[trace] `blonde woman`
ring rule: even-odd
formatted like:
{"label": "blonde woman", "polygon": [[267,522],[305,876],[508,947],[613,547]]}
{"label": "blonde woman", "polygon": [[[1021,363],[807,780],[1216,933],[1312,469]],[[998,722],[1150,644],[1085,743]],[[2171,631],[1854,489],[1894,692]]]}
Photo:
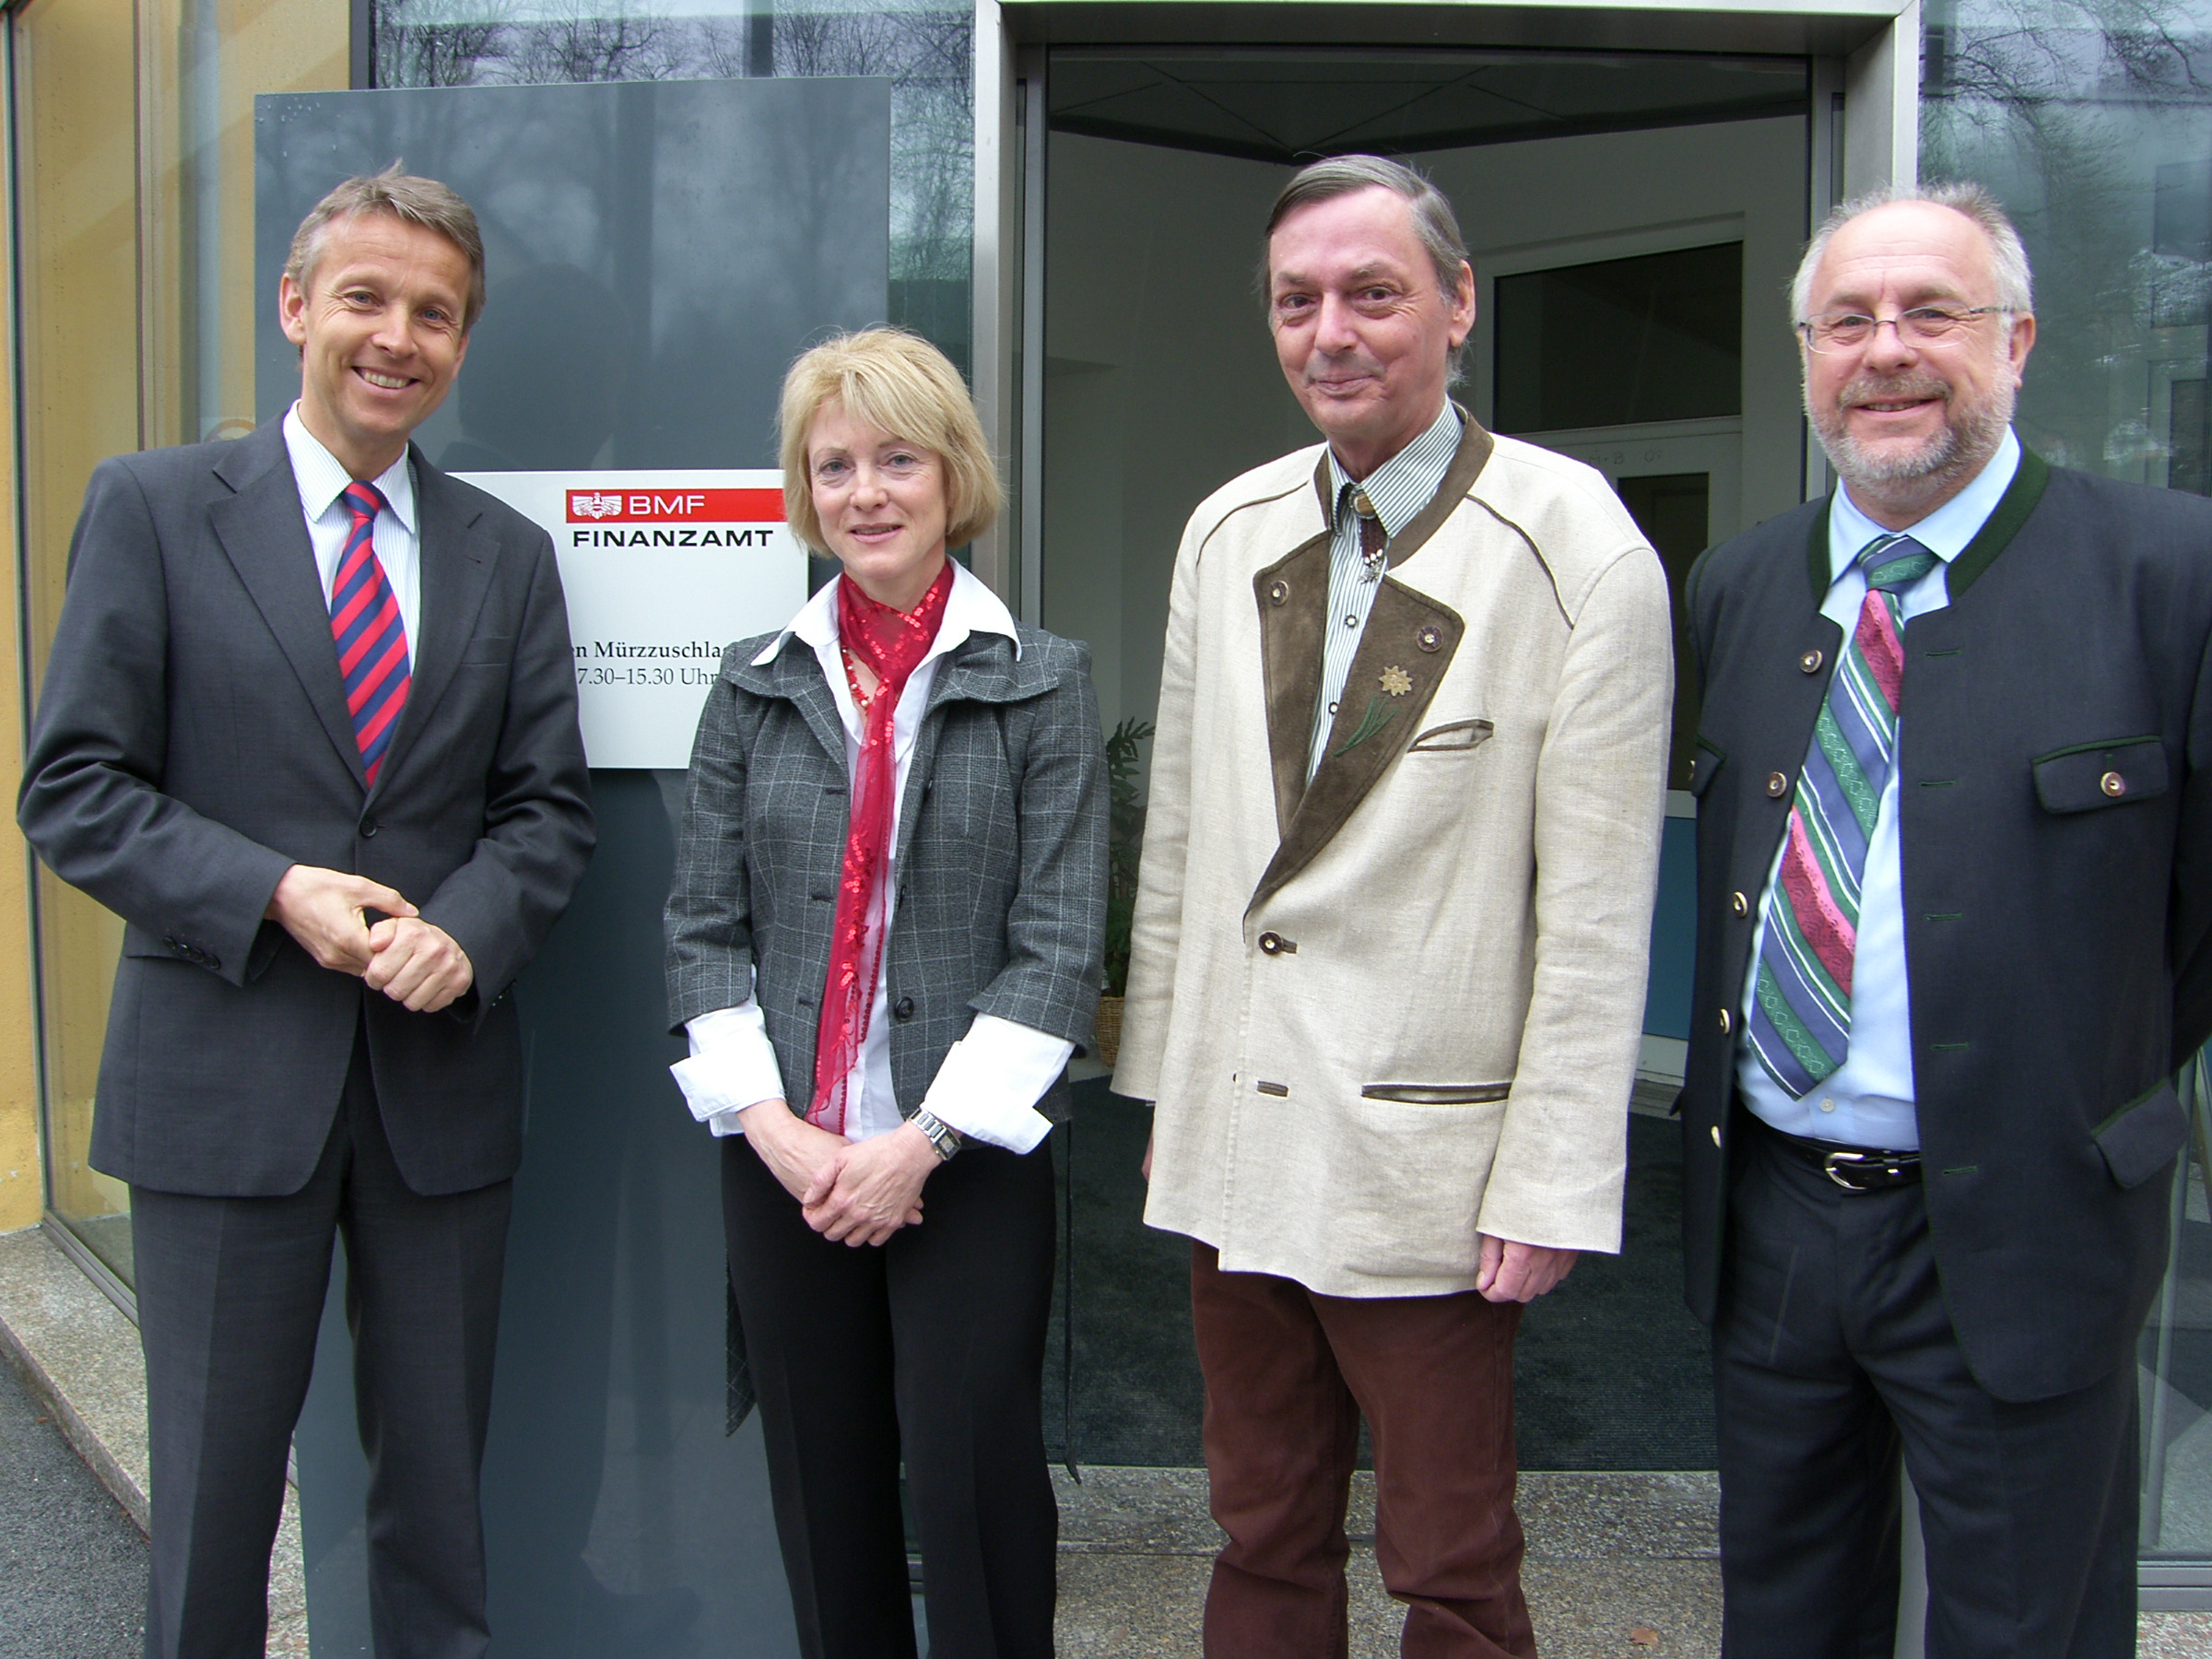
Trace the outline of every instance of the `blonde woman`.
{"label": "blonde woman", "polygon": [[1104,916],[1106,797],[1097,710],[1084,648],[1023,625],[947,551],[988,527],[1002,495],[969,394],[950,362],[916,335],[874,328],[816,347],[789,371],[779,414],[787,517],[794,534],[843,566],[781,632],[731,647],[700,719],[667,920],[671,1012],[693,1050],[675,1069],[693,1112],[721,1136],[730,1269],[762,1415],[780,1538],[803,1651],[811,1659],[903,1659],[914,1651],[898,1477],[903,1459],[923,1558],[933,1659],[1025,1659],[1052,1653],[1056,1521],[1041,1435],[1041,1374],[1054,1243],[1047,1108],[1096,1009]]}

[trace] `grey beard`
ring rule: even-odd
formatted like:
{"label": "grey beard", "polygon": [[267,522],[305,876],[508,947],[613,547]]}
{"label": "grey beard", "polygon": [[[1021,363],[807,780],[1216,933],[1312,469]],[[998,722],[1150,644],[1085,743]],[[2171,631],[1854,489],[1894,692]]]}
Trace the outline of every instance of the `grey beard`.
{"label": "grey beard", "polygon": [[[1984,403],[1963,409],[1947,399],[1945,428],[1917,453],[1876,456],[1865,454],[1851,433],[1841,409],[1816,411],[1807,404],[1807,412],[1817,436],[1837,474],[1847,482],[1867,486],[1890,486],[1944,480],[1978,472],[1996,450],[2011,422],[2017,400],[2016,388],[2000,379]],[[1922,390],[1909,385],[1899,390]]]}

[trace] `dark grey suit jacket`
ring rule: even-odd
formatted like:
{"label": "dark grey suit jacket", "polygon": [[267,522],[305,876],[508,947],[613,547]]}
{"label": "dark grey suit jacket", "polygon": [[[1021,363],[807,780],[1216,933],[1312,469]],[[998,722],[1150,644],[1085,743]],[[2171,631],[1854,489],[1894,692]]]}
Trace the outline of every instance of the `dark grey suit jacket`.
{"label": "dark grey suit jacket", "polygon": [[[2212,501],[2051,467],[2030,453],[1988,524],[1949,569],[1947,606],[1908,628],[1898,772],[1913,1065],[1929,1220],[1947,1308],[1976,1378],[1999,1398],[2031,1401],[2081,1388],[2106,1372],[2139,1328],[2163,1268],[2170,1168],[2187,1131],[2170,1077],[2212,1030]],[[1684,1096],[1688,1300],[1709,1321],[1722,1289],[1739,1009],[1758,908],[1842,634],[1818,609],[1830,583],[1826,501],[1789,512],[1709,552],[1691,574],[1687,601],[1704,693],[1692,787],[1699,799],[1699,929],[1691,1041]]]}
{"label": "dark grey suit jacket", "polygon": [[[946,1053],[982,1012],[1080,1043],[1090,1037],[1100,981],[1106,889],[1106,795],[1102,746],[1085,647],[1023,626],[1019,658],[1004,634],[975,633],[939,662],[901,801],[897,861],[899,889],[887,956],[893,1086],[902,1113],[917,1111]],[[794,637],[762,665],[752,662],[773,635],[731,645],[701,715],[666,917],[671,1025],[742,1002],[756,987],[794,1109],[811,1100],[817,1026],[850,811],[844,731],[817,655]]]}
{"label": "dark grey suit jacket", "polygon": [[[295,1192],[312,1173],[332,1125],[359,1028],[364,1020],[381,1112],[403,1177],[425,1194],[466,1191],[512,1175],[520,1158],[522,1062],[511,985],[568,902],[594,841],[570,642],[554,551],[542,529],[416,456],[422,598],[410,693],[374,789],[369,790],[339,678],[330,622],[279,423],[268,423],[242,441],[119,455],[96,468],[73,542],[67,594],[37,713],[18,811],[26,837],[58,874],[127,923],[100,1078],[92,1147],[93,1166],[134,1184],[185,1194],[245,1196]],[[476,984],[451,1010],[413,1015],[348,975],[321,968],[264,912],[278,877],[294,862],[355,872],[396,888],[469,953]]]}

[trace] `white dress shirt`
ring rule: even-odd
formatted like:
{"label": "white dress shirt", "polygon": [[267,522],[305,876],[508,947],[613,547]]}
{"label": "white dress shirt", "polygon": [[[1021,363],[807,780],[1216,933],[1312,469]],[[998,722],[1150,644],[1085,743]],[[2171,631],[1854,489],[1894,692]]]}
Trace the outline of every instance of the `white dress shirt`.
{"label": "white dress shirt", "polygon": [[[979,1013],[967,1034],[947,1051],[922,1106],[964,1135],[1025,1154],[1043,1139],[1052,1125],[1034,1106],[1068,1062],[1073,1043],[1018,1023]],[[742,1132],[736,1113],[764,1100],[786,1098],[786,1084],[755,996],[737,1006],[700,1015],[687,1022],[691,1055],[671,1067],[693,1114],[720,1136]],[[991,589],[955,561],[953,583],[935,639],[903,688],[894,717],[895,781],[892,848],[914,747],[938,660],[976,632],[998,632],[1019,644],[1013,618]],[[887,949],[880,954],[867,1033],[848,1080],[845,1135],[853,1143],[898,1128],[902,1121],[893,1088],[890,1058]],[[766,664],[793,635],[813,649],[833,692],[846,735],[848,775],[855,775],[865,720],[851,695],[838,639],[835,581],[818,590],[782,631],[754,661]],[[878,891],[874,924],[888,943],[898,884],[893,861]],[[789,1080],[811,1098],[812,1077]]]}
{"label": "white dress shirt", "polygon": [[[1907,1150],[1919,1147],[1911,1039],[1909,983],[1899,836],[1899,771],[1894,766],[1880,800],[1864,865],[1853,967],[1849,1046],[1843,1065],[1800,1100],[1793,1100],[1766,1071],[1747,1038],[1738,1045],[1737,1081],[1745,1103],[1762,1120],[1786,1133],[1862,1147]],[[1947,607],[1947,570],[1994,512],[2018,470],[2021,451],[2009,429],[1995,454],[1966,489],[1905,532],[1939,559],[1936,568],[1898,594],[1909,641],[1911,618]],[[1856,561],[1862,548],[1887,531],[1856,508],[1846,486],[1833,495],[1829,516],[1831,585],[1820,611],[1852,634],[1866,592],[1865,571]],[[1744,1032],[1748,1033],[1767,907],[1762,895],[1741,1010]],[[1778,851],[1765,890],[1771,896],[1782,856]],[[1903,756],[1905,720],[1900,718],[1897,754]]]}
{"label": "white dress shirt", "polygon": [[[296,401],[282,419],[283,431],[327,608],[352,521],[352,508],[341,498],[352,476],[302,424]],[[420,583],[416,495],[409,459],[405,452],[391,468],[371,482],[384,497],[386,509],[378,512],[372,525],[372,547],[397,599],[411,667],[418,659]]]}

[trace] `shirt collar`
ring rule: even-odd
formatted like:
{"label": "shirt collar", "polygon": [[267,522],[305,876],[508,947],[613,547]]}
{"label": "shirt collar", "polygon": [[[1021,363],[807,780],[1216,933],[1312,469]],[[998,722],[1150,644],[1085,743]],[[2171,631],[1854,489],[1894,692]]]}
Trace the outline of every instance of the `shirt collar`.
{"label": "shirt collar", "polygon": [[[304,509],[311,519],[320,520],[353,480],[344,465],[304,427],[296,400],[283,418],[282,428],[295,479]],[[411,535],[416,530],[414,489],[408,454],[403,451],[401,457],[372,483],[381,491],[391,512]]]}
{"label": "shirt collar", "polygon": [[[1013,641],[1017,661],[1022,651],[1015,619],[995,593],[957,560],[952,560],[953,582],[935,641],[923,660],[924,664],[952,650],[976,632],[999,633]],[[787,639],[794,637],[818,652],[838,642],[836,578],[817,590],[784,629],[752,660],[755,666],[771,661]]]}
{"label": "shirt collar", "polygon": [[1336,505],[1332,523],[1340,523],[1346,510],[1346,485],[1357,482],[1371,502],[1387,534],[1395,536],[1428,504],[1441,486],[1461,442],[1462,429],[1457,411],[1448,397],[1434,422],[1419,436],[1362,480],[1353,480],[1344,471],[1332,447],[1328,453],[1332,500]]}
{"label": "shirt collar", "polygon": [[[1947,564],[1962,553],[1995,510],[2017,473],[2022,452],[2018,438],[2008,427],[1995,453],[1966,488],[1905,532]],[[1868,543],[1888,532],[1862,512],[1851,499],[1848,486],[1836,489],[1830,506],[1831,582],[1846,570]]]}

